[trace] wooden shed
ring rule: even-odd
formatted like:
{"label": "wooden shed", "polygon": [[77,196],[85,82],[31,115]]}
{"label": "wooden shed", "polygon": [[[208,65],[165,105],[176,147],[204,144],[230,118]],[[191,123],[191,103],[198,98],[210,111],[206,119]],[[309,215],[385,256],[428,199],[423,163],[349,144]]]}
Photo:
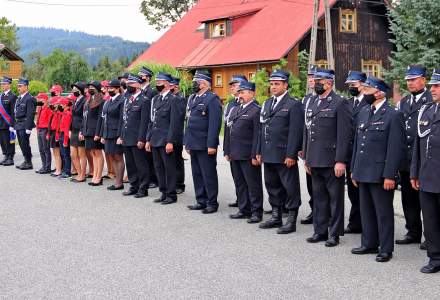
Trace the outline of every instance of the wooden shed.
{"label": "wooden shed", "polygon": [[0,76],[7,76],[16,79],[20,78],[22,76],[23,68],[23,64],[24,60],[13,51],[7,47],[3,44],[0,44]]}

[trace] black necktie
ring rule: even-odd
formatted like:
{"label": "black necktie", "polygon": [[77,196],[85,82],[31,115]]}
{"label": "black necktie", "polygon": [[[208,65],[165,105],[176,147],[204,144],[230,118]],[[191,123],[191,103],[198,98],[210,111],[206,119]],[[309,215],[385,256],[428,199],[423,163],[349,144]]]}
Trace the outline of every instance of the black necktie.
{"label": "black necktie", "polygon": [[354,102],[354,107],[357,108],[360,102],[357,98],[356,98]]}
{"label": "black necktie", "polygon": [[276,96],[273,100],[272,107],[271,106],[271,111],[273,111],[277,103],[278,98],[277,100]]}
{"label": "black necktie", "polygon": [[238,110],[238,114],[239,112],[240,114],[243,109],[243,105],[240,105]]}
{"label": "black necktie", "polygon": [[370,119],[374,116],[376,109],[376,107],[375,106],[371,106],[370,115]]}

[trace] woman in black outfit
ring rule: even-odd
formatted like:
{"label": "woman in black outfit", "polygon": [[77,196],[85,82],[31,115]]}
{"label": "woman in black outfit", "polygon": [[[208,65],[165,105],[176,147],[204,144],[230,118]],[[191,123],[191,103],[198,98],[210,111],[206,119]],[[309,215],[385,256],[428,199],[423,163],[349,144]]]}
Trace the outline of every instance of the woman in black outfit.
{"label": "woman in black outfit", "polygon": [[104,104],[102,115],[101,137],[101,141],[105,146],[105,154],[110,156],[112,162],[115,175],[115,184],[108,187],[107,190],[120,190],[124,189],[123,182],[123,177],[125,169],[125,166],[123,158],[123,150],[122,145],[117,145],[116,141],[119,136],[119,127],[122,120],[122,112],[125,100],[125,99],[120,93],[120,82],[118,79],[114,79],[109,82],[108,91],[111,98]]}
{"label": "woman in black outfit", "polygon": [[77,172],[77,176],[71,179],[72,182],[86,182],[86,177],[87,159],[84,140],[79,140],[79,134],[82,128],[83,114],[84,105],[87,100],[85,94],[86,84],[83,82],[77,82],[72,85],[72,92],[77,98],[75,102],[72,107],[72,121],[70,131],[70,148],[72,164]]}
{"label": "woman in black outfit", "polygon": [[103,148],[100,136],[102,120],[102,111],[104,103],[103,96],[101,90],[101,85],[99,81],[93,81],[88,84],[88,91],[90,95],[90,99],[85,103],[84,108],[82,127],[81,131],[79,135],[80,140],[85,140],[85,147],[86,151],[89,151],[93,159],[93,177],[89,185],[94,186],[102,185],[102,173],[104,165]]}

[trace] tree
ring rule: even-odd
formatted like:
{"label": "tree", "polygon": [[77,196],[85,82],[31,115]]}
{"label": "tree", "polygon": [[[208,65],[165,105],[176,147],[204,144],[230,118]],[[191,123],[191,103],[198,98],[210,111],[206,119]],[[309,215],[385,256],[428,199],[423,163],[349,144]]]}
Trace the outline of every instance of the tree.
{"label": "tree", "polygon": [[421,64],[431,70],[440,64],[440,36],[438,33],[440,30],[440,1],[436,0],[402,0],[389,11],[390,29],[394,36],[393,43],[395,44],[396,50],[392,52],[390,59],[391,63],[391,69],[385,72],[386,79],[390,82],[398,82],[400,87],[404,87],[405,83],[403,79],[408,64]]}
{"label": "tree", "polygon": [[3,18],[0,18],[0,43],[4,44],[6,46],[10,49],[15,52],[19,50],[19,46],[18,41],[16,36],[17,30],[15,24],[11,24],[9,20],[5,17],[1,17]]}
{"label": "tree", "polygon": [[160,30],[165,28],[181,19],[184,14],[198,1],[196,0],[145,0],[141,2],[140,11],[145,16],[147,21],[148,21],[149,25],[154,26],[156,30]]}

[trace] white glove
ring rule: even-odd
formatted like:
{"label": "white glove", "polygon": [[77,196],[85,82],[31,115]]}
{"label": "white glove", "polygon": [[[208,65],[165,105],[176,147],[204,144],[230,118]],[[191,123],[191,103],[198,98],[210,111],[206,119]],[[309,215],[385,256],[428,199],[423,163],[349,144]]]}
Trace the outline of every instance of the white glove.
{"label": "white glove", "polygon": [[33,130],[27,130],[25,131],[27,135],[30,135],[32,131]]}
{"label": "white glove", "polygon": [[12,132],[16,132],[14,128],[13,127],[9,127],[9,131]]}

